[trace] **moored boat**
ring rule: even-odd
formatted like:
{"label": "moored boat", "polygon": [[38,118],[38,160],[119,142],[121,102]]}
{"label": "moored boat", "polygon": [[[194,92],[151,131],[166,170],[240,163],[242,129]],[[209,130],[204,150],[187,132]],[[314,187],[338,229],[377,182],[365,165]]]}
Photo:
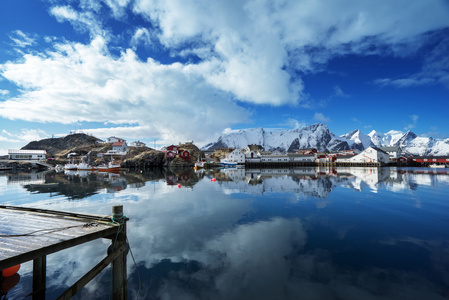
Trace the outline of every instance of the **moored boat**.
{"label": "moored boat", "polygon": [[444,165],[434,164],[430,164],[429,167],[432,168],[446,168],[449,166]]}
{"label": "moored boat", "polygon": [[64,169],[67,170],[77,170],[78,166],[78,165],[72,162],[67,162],[69,163],[65,164]]}
{"label": "moored boat", "polygon": [[82,162],[77,165],[77,170],[81,171],[79,170],[85,171],[94,170],[94,166],[93,168],[90,164],[83,162]]}
{"label": "moored boat", "polygon": [[67,163],[64,165],[64,169],[67,170],[77,170],[78,166],[74,161],[72,157],[78,155],[75,153],[69,153],[67,156],[68,160],[69,159]]}
{"label": "moored boat", "polygon": [[204,160],[197,160],[199,161],[195,162],[194,169],[197,170],[204,168],[205,166],[206,161]]}
{"label": "moored boat", "polygon": [[220,162],[221,165],[226,166],[236,166],[238,163],[236,161],[232,161],[227,159],[222,159]]}
{"label": "moored boat", "polygon": [[108,164],[98,166],[97,169],[98,172],[119,172],[121,167],[120,164],[117,164],[113,162],[109,162]]}

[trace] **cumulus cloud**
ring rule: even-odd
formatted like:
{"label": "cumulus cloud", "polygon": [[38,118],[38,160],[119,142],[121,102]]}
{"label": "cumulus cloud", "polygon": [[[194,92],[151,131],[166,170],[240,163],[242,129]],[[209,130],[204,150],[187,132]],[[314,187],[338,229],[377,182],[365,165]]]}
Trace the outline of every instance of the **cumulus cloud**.
{"label": "cumulus cloud", "polygon": [[[77,121],[96,122],[106,122],[114,124],[135,124],[141,132],[146,130],[147,136],[158,136],[163,139],[169,137],[182,140],[195,138],[204,139],[232,124],[247,120],[248,112],[233,101],[228,93],[218,90],[203,80],[198,66],[175,63],[170,65],[163,65],[151,59],[141,62],[133,51],[129,49],[117,58],[112,57],[106,48],[104,39],[97,37],[88,45],[76,43],[57,45],[55,50],[45,57],[28,54],[21,63],[6,63],[2,68],[2,75],[23,89],[23,94],[0,103],[0,115],[6,118],[19,115],[23,120],[43,122],[51,121],[67,124]],[[226,115],[226,118],[216,118],[217,115]]]}

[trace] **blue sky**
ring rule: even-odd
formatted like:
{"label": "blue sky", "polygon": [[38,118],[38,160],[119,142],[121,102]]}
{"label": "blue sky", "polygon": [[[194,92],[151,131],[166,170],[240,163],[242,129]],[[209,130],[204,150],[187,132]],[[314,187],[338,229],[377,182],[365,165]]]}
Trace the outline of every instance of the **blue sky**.
{"label": "blue sky", "polygon": [[102,138],[115,136],[159,146],[191,140],[200,146],[217,139],[221,134],[244,128],[262,127],[273,130],[289,129],[324,122],[337,136],[359,128],[365,135],[374,130],[385,133],[391,130],[408,131],[440,139],[449,137],[449,2],[445,0],[362,0],[284,0],[280,1],[260,0],[209,1],[201,0],[70,0],[64,1],[16,0],[0,1],[0,154],[6,154],[8,149],[17,149],[34,140],[64,136],[76,130]]}

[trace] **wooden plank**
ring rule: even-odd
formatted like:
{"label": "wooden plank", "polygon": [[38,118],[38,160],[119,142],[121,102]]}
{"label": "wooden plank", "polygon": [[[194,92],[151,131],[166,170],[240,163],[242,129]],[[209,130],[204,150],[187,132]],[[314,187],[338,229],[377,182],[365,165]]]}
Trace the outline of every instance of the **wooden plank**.
{"label": "wooden plank", "polygon": [[126,245],[123,245],[117,249],[112,253],[105,258],[79,280],[69,288],[61,295],[56,299],[60,300],[65,299],[69,299],[72,297],[88,283],[106,267],[114,260],[120,255],[126,251]]}
{"label": "wooden plank", "polygon": [[[56,211],[20,208],[0,205],[0,220],[2,224],[0,227],[0,269],[2,269],[62,250],[77,245],[99,238],[111,238],[117,231],[118,225],[109,223],[110,217],[106,216],[97,216],[63,212],[58,212],[58,214],[52,214]],[[96,226],[84,226],[91,224],[95,222]]]}

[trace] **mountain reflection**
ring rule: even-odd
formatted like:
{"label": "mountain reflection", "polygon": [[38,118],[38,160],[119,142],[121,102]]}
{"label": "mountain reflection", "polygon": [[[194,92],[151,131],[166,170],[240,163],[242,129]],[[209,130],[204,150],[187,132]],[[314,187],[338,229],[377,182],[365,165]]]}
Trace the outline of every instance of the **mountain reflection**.
{"label": "mountain reflection", "polygon": [[434,171],[423,169],[371,168],[359,168],[305,168],[283,169],[244,169],[230,168],[221,170],[220,185],[229,192],[257,194],[263,194],[267,192],[291,192],[319,198],[327,198],[332,191],[339,186],[359,191],[366,189],[376,190],[380,189],[397,190],[415,189],[419,185],[434,185],[436,181],[449,182],[449,171],[444,170],[440,171]]}
{"label": "mountain reflection", "polygon": [[320,168],[306,167],[304,168],[276,169],[258,169],[230,168],[195,171],[191,169],[166,170],[158,169],[142,172],[100,173],[84,171],[66,171],[62,173],[49,172],[8,174],[8,184],[14,184],[21,185],[31,193],[49,193],[51,197],[62,195],[72,200],[82,199],[104,191],[108,193],[112,193],[131,188],[140,188],[150,181],[163,181],[170,186],[188,187],[193,188],[200,180],[216,178],[219,185],[228,193],[245,193],[259,195],[276,192],[290,192],[323,199],[328,197],[330,193],[338,187],[342,187],[360,191],[367,189],[374,191],[384,189],[393,191],[402,190],[415,190],[419,185],[434,186],[438,181],[449,182],[449,170],[433,170],[422,168],[354,168]]}

